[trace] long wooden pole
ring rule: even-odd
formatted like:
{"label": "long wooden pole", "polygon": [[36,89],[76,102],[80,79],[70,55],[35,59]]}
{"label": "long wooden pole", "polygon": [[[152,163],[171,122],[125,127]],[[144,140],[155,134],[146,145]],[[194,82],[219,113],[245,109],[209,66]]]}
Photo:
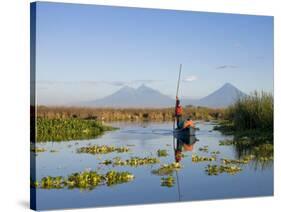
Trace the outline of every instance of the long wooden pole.
{"label": "long wooden pole", "polygon": [[[177,85],[176,98],[177,99],[178,98],[178,94],[180,81],[182,66],[182,64],[180,64],[179,72]],[[175,129],[176,116],[175,116],[173,125],[173,129]],[[175,109],[176,111],[176,108]]]}
{"label": "long wooden pole", "polygon": [[179,74],[178,79],[177,88],[176,97],[178,97],[179,86],[180,82],[181,72],[182,68],[182,64],[180,64]]}
{"label": "long wooden pole", "polygon": [[[179,73],[177,85],[176,98],[177,100],[178,98],[178,94],[180,81],[182,66],[182,64],[180,64]],[[177,182],[178,192],[179,201],[181,200],[180,187],[179,183],[178,172],[176,171]],[[175,144],[175,137],[173,137],[173,144],[174,150],[174,154],[176,153]],[[175,129],[175,123],[176,115],[174,121],[173,125],[173,129]]]}

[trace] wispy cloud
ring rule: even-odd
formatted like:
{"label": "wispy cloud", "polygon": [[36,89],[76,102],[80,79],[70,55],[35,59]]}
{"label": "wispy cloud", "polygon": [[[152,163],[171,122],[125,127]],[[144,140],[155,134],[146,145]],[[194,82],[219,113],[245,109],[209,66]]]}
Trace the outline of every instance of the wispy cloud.
{"label": "wispy cloud", "polygon": [[222,66],[217,66],[216,68],[217,70],[222,69],[234,69],[239,67],[235,65],[220,65]]}
{"label": "wispy cloud", "polygon": [[193,75],[189,76],[188,76],[182,80],[185,82],[190,82],[195,81],[199,78],[197,76]]}
{"label": "wispy cloud", "polygon": [[141,83],[145,84],[149,84],[157,82],[162,82],[159,80],[140,80],[122,81],[93,81],[89,80],[75,81],[59,81],[43,80],[39,80],[41,81],[37,81],[37,85],[51,86],[60,85],[92,85],[105,84],[113,86],[121,87],[127,85],[141,84]]}

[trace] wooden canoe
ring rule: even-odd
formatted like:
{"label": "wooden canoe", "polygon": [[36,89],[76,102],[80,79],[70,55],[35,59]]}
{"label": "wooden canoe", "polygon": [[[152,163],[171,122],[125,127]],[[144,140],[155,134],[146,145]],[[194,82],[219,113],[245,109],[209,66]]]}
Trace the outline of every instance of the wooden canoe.
{"label": "wooden canoe", "polygon": [[175,129],[173,132],[174,136],[178,139],[184,140],[192,136],[195,136],[195,128],[191,127],[187,127],[189,128],[179,129]]}

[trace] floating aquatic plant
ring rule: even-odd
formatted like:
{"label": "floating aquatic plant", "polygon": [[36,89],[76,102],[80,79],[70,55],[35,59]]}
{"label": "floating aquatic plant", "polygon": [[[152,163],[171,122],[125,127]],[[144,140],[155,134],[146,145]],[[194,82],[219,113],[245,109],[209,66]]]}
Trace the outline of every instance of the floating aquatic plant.
{"label": "floating aquatic plant", "polygon": [[146,157],[142,158],[138,157],[130,157],[132,158],[125,160],[120,159],[122,158],[116,157],[112,159],[114,160],[106,160],[102,162],[101,163],[101,164],[108,165],[124,166],[126,165],[133,166],[137,166],[151,164],[159,163],[160,162],[159,159],[151,157]]}
{"label": "floating aquatic plant", "polygon": [[104,154],[114,152],[122,153],[123,152],[128,152],[129,150],[129,148],[125,147],[117,147],[104,145],[98,146],[100,145],[92,145],[94,146],[82,147],[77,149],[78,154],[79,153],[83,153],[98,154]]}
{"label": "floating aquatic plant", "polygon": [[167,177],[162,177],[161,180],[161,186],[168,187],[173,187],[175,183],[175,180],[173,176],[171,175]]}
{"label": "floating aquatic plant", "polygon": [[219,141],[219,145],[239,145],[237,144],[246,145],[250,145],[251,143],[251,141],[250,140],[242,139],[240,140],[227,140]]}
{"label": "floating aquatic plant", "polygon": [[216,155],[220,154],[220,151],[212,151],[211,153],[212,155]]}
{"label": "floating aquatic plant", "polygon": [[202,147],[201,147],[197,150],[208,153],[209,149],[208,146],[204,146]]}
{"label": "floating aquatic plant", "polygon": [[238,166],[234,165],[210,165],[210,164],[205,168],[205,172],[209,175],[217,175],[223,173],[227,173],[233,175],[243,170],[242,169],[242,168]]}
{"label": "floating aquatic plant", "polygon": [[167,150],[163,149],[158,149],[157,152],[158,157],[164,157],[168,156]]}
{"label": "floating aquatic plant", "polygon": [[127,144],[126,146],[130,147],[137,146],[135,144]]}
{"label": "floating aquatic plant", "polygon": [[241,159],[228,159],[222,158],[221,160],[223,164],[248,164],[251,160],[255,158],[255,156],[253,155],[250,155],[246,156]]}
{"label": "floating aquatic plant", "polygon": [[155,170],[152,170],[152,172],[153,174],[162,176],[165,175],[170,175],[175,171],[179,170],[183,167],[182,166],[181,164],[177,162],[174,162],[170,164],[165,164],[161,165],[161,167]]}
{"label": "floating aquatic plant", "polygon": [[59,189],[64,187],[64,181],[62,176],[53,177],[49,176],[42,178],[42,179],[40,184],[41,188],[48,189],[54,188]]}
{"label": "floating aquatic plant", "polygon": [[35,147],[31,148],[31,151],[37,153],[41,152],[45,152],[47,150],[44,148]]}
{"label": "floating aquatic plant", "polygon": [[95,171],[87,171],[74,173],[70,175],[66,178],[64,178],[60,176],[55,177],[49,176],[42,178],[40,182],[34,182],[30,185],[37,187],[44,189],[60,189],[66,187],[71,189],[76,188],[82,189],[86,189],[90,190],[100,185],[101,185],[105,184],[109,186],[127,182],[131,181],[134,177],[131,173],[127,172],[118,172],[113,170],[111,171],[110,171],[105,174],[100,174]]}
{"label": "floating aquatic plant", "polygon": [[199,162],[214,161],[216,160],[216,157],[215,156],[207,157],[195,155],[192,155],[192,162],[196,162],[195,163]]}
{"label": "floating aquatic plant", "polygon": [[36,140],[41,142],[46,141],[62,141],[77,140],[88,139],[96,137],[102,134],[106,131],[117,129],[112,127],[102,125],[101,123],[94,120],[77,119],[73,118],[65,119],[49,119],[45,118],[37,117],[36,124]]}
{"label": "floating aquatic plant", "polygon": [[128,172],[122,172],[111,171],[107,172],[105,176],[107,185],[109,186],[113,185],[127,182],[131,181],[134,177],[135,176]]}

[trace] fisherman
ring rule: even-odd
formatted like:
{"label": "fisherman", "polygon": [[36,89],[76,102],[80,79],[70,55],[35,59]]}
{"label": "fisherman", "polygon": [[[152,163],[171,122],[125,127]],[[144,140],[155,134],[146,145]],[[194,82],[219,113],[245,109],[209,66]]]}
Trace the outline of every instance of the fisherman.
{"label": "fisherman", "polygon": [[182,128],[179,126],[182,120],[182,116],[183,112],[182,106],[180,104],[180,99],[179,101],[178,97],[176,97],[176,101],[175,114],[177,126],[177,128]]}

